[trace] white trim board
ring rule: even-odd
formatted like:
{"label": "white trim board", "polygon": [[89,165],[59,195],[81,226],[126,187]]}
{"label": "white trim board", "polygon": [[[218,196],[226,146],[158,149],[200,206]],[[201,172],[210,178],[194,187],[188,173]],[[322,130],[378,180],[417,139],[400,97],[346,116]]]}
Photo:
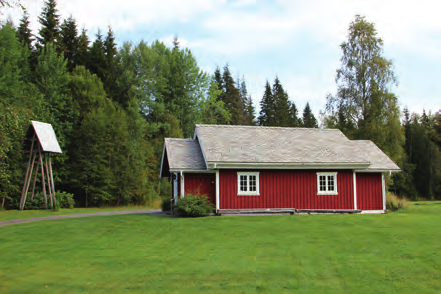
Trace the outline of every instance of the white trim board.
{"label": "white trim board", "polygon": [[371,170],[365,169],[367,170],[354,170],[354,172],[359,173],[379,173],[392,172],[390,173],[395,172],[399,172],[402,170]]}
{"label": "white trim board", "polygon": [[181,187],[180,191],[181,189],[180,197],[183,198],[185,196],[184,193],[185,195],[184,190],[185,192],[184,186],[185,178],[184,180],[184,175],[183,171],[180,171],[180,178],[181,184],[180,189]]}
{"label": "white trim board", "polygon": [[354,206],[354,210],[357,210],[357,196],[356,179],[356,174],[354,170],[353,173],[353,186]]}
{"label": "white trim board", "polygon": [[181,171],[185,173],[214,173],[217,171],[215,170],[185,170],[180,169],[176,170],[170,170],[170,172],[181,172]]}
{"label": "white trim board", "polygon": [[[162,157],[160,171],[159,177],[161,178],[162,176],[162,172],[164,157],[166,146],[165,141],[164,139],[164,144]],[[169,172],[171,173],[170,169]]]}
{"label": "white trim board", "polygon": [[383,214],[386,212],[383,210],[363,210],[362,209],[361,214]]}
{"label": "white trim board", "polygon": [[220,196],[219,194],[220,190],[220,185],[219,180],[220,176],[219,174],[219,170],[217,170],[216,173],[216,212],[218,212],[220,208],[220,202],[219,204]]}
{"label": "white trim board", "polygon": [[334,164],[310,163],[217,163],[209,162],[207,166],[208,169],[216,168],[221,169],[283,169],[340,169],[357,169],[364,168],[368,167],[369,163],[356,164],[338,163]]}
{"label": "white trim board", "polygon": [[385,181],[384,174],[381,174],[382,180],[382,190],[383,206],[383,210],[386,211],[386,196],[385,185]]}

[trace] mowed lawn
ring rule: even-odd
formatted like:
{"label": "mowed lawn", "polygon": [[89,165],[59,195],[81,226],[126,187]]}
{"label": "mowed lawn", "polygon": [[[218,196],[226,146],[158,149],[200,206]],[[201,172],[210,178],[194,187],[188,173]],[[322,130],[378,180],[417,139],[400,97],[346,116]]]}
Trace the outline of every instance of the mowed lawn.
{"label": "mowed lawn", "polygon": [[441,203],[422,204],[409,207],[406,211],[384,215],[321,215],[212,217],[188,219],[145,215],[119,215],[45,221],[0,227],[0,292],[23,293],[101,293],[135,292],[148,293],[441,293]]}

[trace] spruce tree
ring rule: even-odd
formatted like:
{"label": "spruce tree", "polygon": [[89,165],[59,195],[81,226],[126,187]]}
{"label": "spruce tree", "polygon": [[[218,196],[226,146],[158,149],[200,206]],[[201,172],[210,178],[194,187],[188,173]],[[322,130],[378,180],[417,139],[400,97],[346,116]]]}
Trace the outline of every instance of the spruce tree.
{"label": "spruce tree", "polygon": [[237,88],[233,78],[232,77],[228,64],[225,65],[223,74],[222,78],[224,82],[225,95],[223,101],[227,109],[231,114],[231,124],[235,125],[239,125],[241,122],[241,117],[243,114],[243,105],[239,89]]}
{"label": "spruce tree", "polygon": [[316,119],[310,107],[309,103],[308,101],[303,112],[303,127],[310,128],[317,128],[318,126],[317,120]]}
{"label": "spruce tree", "polygon": [[116,96],[116,69],[115,58],[117,54],[117,47],[115,43],[115,38],[112,30],[110,26],[109,27],[108,33],[104,42],[104,50],[106,57],[106,64],[105,77],[103,82],[104,84],[104,88],[110,99],[116,99],[115,94]]}
{"label": "spruce tree", "polygon": [[37,64],[37,53],[33,45],[34,40],[35,42],[34,36],[31,31],[29,27],[30,22],[29,21],[29,15],[25,12],[21,20],[18,29],[17,27],[16,35],[21,44],[26,47],[29,51],[29,56],[27,62],[23,66],[27,69],[22,69],[26,76],[26,80],[31,81],[32,79],[32,72],[34,71]]}
{"label": "spruce tree", "polygon": [[242,77],[242,79],[240,83],[240,91],[243,103],[244,109],[244,121],[241,123],[244,125],[254,125],[256,124],[255,109],[250,95],[248,95],[248,92],[246,87],[246,83],[244,77]]}
{"label": "spruce tree", "polygon": [[31,51],[33,51],[33,46],[32,44],[34,40],[33,35],[29,27],[30,22],[29,21],[29,15],[26,13],[24,13],[16,33],[18,40],[24,45]]}
{"label": "spruce tree", "polygon": [[290,110],[289,107],[289,102],[287,93],[284,90],[280,80],[276,76],[273,86],[272,93],[274,98],[275,108],[275,126],[286,127],[290,126],[289,115]]}
{"label": "spruce tree", "polygon": [[276,126],[275,115],[275,104],[274,97],[272,92],[271,87],[268,81],[266,81],[265,89],[264,94],[260,102],[261,109],[260,110],[258,120],[259,125],[264,126]]}
{"label": "spruce tree", "polygon": [[44,4],[43,10],[38,19],[38,20],[41,25],[39,32],[39,37],[37,37],[39,43],[37,47],[45,47],[49,43],[53,43],[55,44],[58,38],[59,32],[59,19],[60,17],[57,9],[55,0],[47,0]]}
{"label": "spruce tree", "polygon": [[219,67],[217,66],[215,71],[214,74],[214,80],[217,84],[219,92],[220,91],[221,91],[217,98],[218,100],[223,101],[224,101],[225,92],[224,91],[224,84],[222,76],[222,74]]}
{"label": "spruce tree", "polygon": [[77,41],[78,47],[77,54],[74,56],[75,64],[79,66],[86,66],[88,65],[89,51],[89,46],[90,42],[86,33],[88,31],[84,28],[83,27],[81,35],[77,37]]}
{"label": "spruce tree", "polygon": [[289,127],[298,127],[302,125],[301,119],[298,116],[298,111],[295,103],[290,101],[288,101],[289,103],[289,117],[288,124],[289,122]]}
{"label": "spruce tree", "polygon": [[104,44],[102,37],[103,37],[99,29],[96,35],[96,39],[93,43],[90,49],[89,53],[88,64],[87,68],[89,69],[91,73],[95,74],[103,81],[105,78],[107,62],[105,53]]}
{"label": "spruce tree", "polygon": [[74,19],[73,19],[71,15],[68,19],[63,21],[60,32],[59,39],[59,48],[60,52],[64,54],[64,56],[67,60],[67,68],[70,72],[74,69],[76,65],[75,61],[77,60],[77,56],[79,48],[79,43],[77,25]]}

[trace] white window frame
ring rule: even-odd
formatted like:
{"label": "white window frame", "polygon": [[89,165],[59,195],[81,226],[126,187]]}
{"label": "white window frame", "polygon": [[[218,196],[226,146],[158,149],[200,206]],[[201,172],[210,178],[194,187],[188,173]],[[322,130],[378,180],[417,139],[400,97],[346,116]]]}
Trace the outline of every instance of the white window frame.
{"label": "white window frame", "polygon": [[[317,195],[338,195],[337,176],[337,172],[317,172]],[[326,191],[320,191],[320,176],[326,176]],[[328,190],[328,176],[334,176],[334,190]]]}
{"label": "white window frame", "polygon": [[[260,195],[259,186],[259,172],[237,172],[237,185],[238,195],[249,196],[256,196]],[[247,176],[247,191],[241,191],[240,188],[240,177],[242,176]],[[256,191],[249,191],[249,185],[250,183],[249,176],[256,176]]]}

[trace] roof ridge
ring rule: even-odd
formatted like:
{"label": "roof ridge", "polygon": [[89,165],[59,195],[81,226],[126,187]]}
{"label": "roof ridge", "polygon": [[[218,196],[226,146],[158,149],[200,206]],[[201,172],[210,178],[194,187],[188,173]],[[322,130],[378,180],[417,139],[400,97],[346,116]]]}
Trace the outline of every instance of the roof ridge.
{"label": "roof ridge", "polygon": [[342,132],[338,129],[322,128],[315,128],[295,127],[288,127],[268,126],[259,126],[239,125],[219,125],[201,124],[197,124],[194,126],[199,127],[214,127],[219,128],[217,127],[234,128],[254,128],[271,129],[275,129],[300,130],[298,129],[304,130],[331,131],[337,131]]}
{"label": "roof ridge", "polygon": [[164,138],[166,141],[171,140],[185,140],[192,141],[196,141],[196,139],[186,138]]}

